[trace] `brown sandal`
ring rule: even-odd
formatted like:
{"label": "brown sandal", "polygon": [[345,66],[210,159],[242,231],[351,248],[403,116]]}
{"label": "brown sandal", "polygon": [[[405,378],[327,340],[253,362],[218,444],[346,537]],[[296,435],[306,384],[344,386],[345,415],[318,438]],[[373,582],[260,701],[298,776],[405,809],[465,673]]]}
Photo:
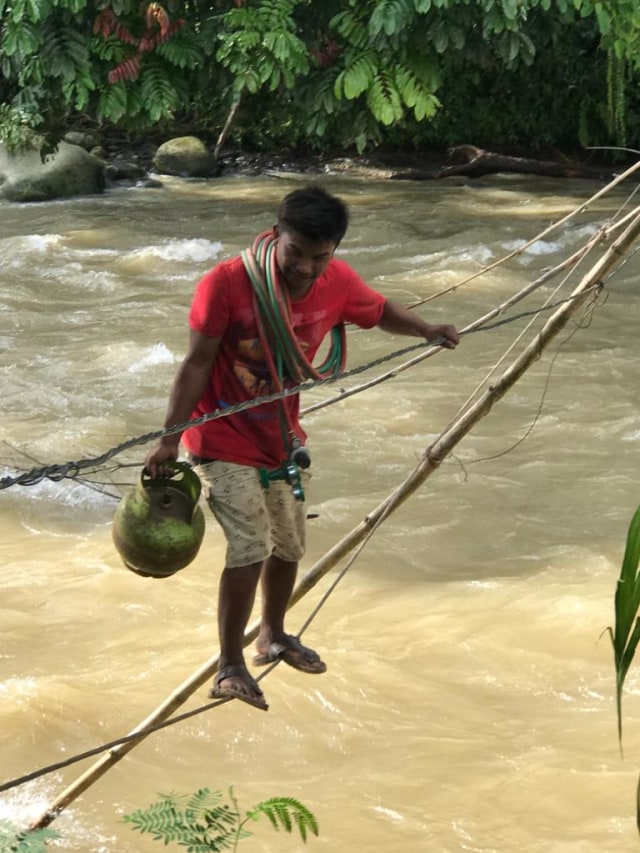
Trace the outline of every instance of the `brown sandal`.
{"label": "brown sandal", "polygon": [[304,646],[296,636],[285,634],[282,641],[271,643],[265,652],[254,656],[253,663],[258,666],[264,666],[280,660],[300,671],[311,674],[321,674],[327,671],[326,665],[315,651]]}
{"label": "brown sandal", "polygon": [[[261,710],[268,710],[268,705],[260,688],[257,683],[248,672],[244,664],[233,664],[222,667],[216,674],[213,687],[208,694],[210,698],[223,699],[230,699],[235,698]],[[249,689],[253,690],[253,694],[234,686],[220,687],[221,682],[229,678],[240,678]]]}

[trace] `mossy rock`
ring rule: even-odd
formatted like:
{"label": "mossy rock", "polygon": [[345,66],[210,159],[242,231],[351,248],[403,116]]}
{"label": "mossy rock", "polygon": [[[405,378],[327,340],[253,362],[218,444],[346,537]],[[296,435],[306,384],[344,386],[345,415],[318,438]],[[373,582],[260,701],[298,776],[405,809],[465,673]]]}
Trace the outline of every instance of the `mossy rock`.
{"label": "mossy rock", "polygon": [[78,145],[72,145],[62,141],[55,152],[43,160],[38,150],[32,150],[9,153],[0,142],[0,172],[5,178],[0,184],[0,197],[15,202],[35,202],[61,198],[102,193],[105,187],[104,164]]}
{"label": "mossy rock", "polygon": [[153,165],[158,173],[183,177],[210,177],[214,175],[216,170],[216,163],[213,155],[201,140],[193,136],[185,136],[171,139],[161,145],[158,149],[153,159]]}

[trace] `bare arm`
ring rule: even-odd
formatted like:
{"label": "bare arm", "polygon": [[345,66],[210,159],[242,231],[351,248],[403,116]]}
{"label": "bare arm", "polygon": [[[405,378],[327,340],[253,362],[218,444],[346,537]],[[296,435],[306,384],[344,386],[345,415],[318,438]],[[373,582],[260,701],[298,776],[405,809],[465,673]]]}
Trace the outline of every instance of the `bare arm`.
{"label": "bare arm", "polygon": [[[176,375],[171,392],[164,426],[168,427],[188,421],[204,391],[220,346],[220,338],[211,338],[191,330],[188,351]],[[145,464],[152,477],[164,476],[169,473],[166,463],[178,458],[181,433],[176,433],[161,438],[146,456]]]}
{"label": "bare arm", "polygon": [[421,337],[430,342],[442,337],[442,347],[453,348],[457,345],[459,338],[456,328],[450,324],[428,324],[417,315],[397,303],[387,300],[378,327],[387,333]]}

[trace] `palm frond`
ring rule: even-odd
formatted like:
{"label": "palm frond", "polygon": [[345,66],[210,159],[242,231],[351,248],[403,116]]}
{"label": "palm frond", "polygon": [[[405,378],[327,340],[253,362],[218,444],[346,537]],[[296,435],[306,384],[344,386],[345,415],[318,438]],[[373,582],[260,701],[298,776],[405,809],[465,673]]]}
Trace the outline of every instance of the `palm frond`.
{"label": "palm frond", "polygon": [[615,629],[608,628],[613,645],[616,673],[616,698],[618,722],[618,733],[620,745],[622,740],[622,724],[621,707],[623,686],[640,638],[640,620],[637,615],[640,604],[640,578],[638,572],[638,567],[640,560],[640,505],[632,518],[628,531],[625,552],[615,594]]}

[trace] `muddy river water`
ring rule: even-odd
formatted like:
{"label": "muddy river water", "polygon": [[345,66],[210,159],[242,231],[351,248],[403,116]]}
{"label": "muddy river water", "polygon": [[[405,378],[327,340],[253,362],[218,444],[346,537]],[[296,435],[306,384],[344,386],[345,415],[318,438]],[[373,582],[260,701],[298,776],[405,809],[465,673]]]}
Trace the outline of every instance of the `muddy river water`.
{"label": "muddy river water", "polygon": [[[624,698],[624,761],[617,746],[613,657],[606,628],[613,623],[613,599],[629,522],[638,504],[640,260],[632,253],[609,281],[596,311],[579,314],[513,389],[470,433],[422,488],[380,528],[304,634],[329,663],[326,676],[306,676],[280,665],[263,683],[271,705],[266,715],[234,701],[152,735],[71,804],[55,821],[60,849],[86,853],[148,853],[159,845],[122,822],[122,815],[151,803],[159,792],[233,789],[243,810],[273,795],[294,795],[315,813],[321,833],[307,844],[259,823],[241,850],[417,852],[619,853],[638,848],[634,796],[640,765],[640,680],[632,667]],[[215,262],[240,250],[272,222],[278,200],[305,178],[273,175],[190,182],[167,178],[162,189],[114,190],[102,197],[26,206],[0,205],[0,472],[4,477],[37,465],[90,457],[161,426],[171,380],[187,343],[186,316],[194,284]],[[0,490],[0,783],[82,752],[129,732],[216,651],[216,594],[224,547],[215,520],[208,516],[205,543],[193,564],[168,580],[146,580],[124,569],[111,541],[111,524],[118,494],[135,480],[137,467],[123,467],[93,478],[110,482],[107,492],[70,480]],[[410,183],[324,175],[320,181],[351,205],[353,223],[340,251],[374,287],[409,304],[455,284],[521,245],[595,193],[596,183],[498,176],[476,182]],[[389,381],[307,416],[314,474],[307,569],[397,486],[529,322],[529,317],[463,339],[456,351],[441,353]],[[497,269],[417,309],[428,319],[466,325],[578,248],[624,202],[632,188],[625,185]],[[0,794],[0,818],[21,820],[36,816],[92,762],[87,760]],[[409,342],[377,331],[349,331],[349,365],[361,365]],[[289,628],[296,631],[323,595],[339,566],[291,611]],[[515,310],[533,310],[554,293],[555,280]],[[144,446],[118,457],[122,464],[140,465]],[[337,388],[310,391],[303,405],[326,399]],[[206,703],[204,687],[185,704],[186,710]]]}

